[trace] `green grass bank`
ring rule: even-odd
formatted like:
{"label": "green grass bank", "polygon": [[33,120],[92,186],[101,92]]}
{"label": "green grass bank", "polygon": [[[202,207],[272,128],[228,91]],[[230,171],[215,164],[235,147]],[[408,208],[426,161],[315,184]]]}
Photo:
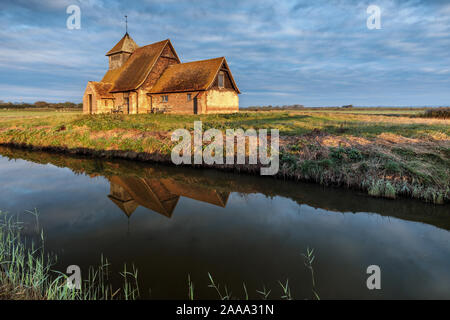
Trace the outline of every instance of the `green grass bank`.
{"label": "green grass bank", "polygon": [[[450,119],[420,117],[411,109],[399,110],[377,108],[369,110],[330,109],[316,110],[249,112],[227,115],[175,115],[153,114],[125,115],[84,115],[74,112],[52,112],[0,111],[0,144],[48,151],[90,155],[98,157],[112,157],[146,161],[170,162],[170,154],[174,144],[170,139],[172,131],[182,128],[193,131],[194,121],[202,120],[204,130],[215,128],[223,132],[227,129],[278,129],[280,133],[280,168],[277,178],[317,182],[324,185],[334,185],[366,191],[371,196],[388,198],[409,197],[437,204],[446,204],[450,198]],[[220,169],[259,174],[259,168],[247,165],[226,166],[214,165]]]}

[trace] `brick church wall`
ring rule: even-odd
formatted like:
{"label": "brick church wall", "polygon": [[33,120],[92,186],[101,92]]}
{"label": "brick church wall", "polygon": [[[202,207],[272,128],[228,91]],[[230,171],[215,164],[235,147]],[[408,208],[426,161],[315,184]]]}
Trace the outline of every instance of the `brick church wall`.
{"label": "brick church wall", "polygon": [[[168,113],[181,114],[201,114],[202,108],[203,100],[199,92],[183,92],[181,93],[153,94],[151,95],[151,99],[152,107],[155,109],[167,110]],[[163,102],[162,97],[166,95],[168,98],[168,102]],[[188,99],[188,94],[192,95],[189,101]]]}

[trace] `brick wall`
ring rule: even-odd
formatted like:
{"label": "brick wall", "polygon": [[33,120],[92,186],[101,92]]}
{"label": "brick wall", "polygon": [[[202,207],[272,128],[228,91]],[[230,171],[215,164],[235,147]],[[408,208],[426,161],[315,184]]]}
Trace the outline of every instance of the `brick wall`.
{"label": "brick wall", "polygon": [[114,98],[114,107],[117,108],[118,106],[122,106],[126,103],[125,102],[123,98],[123,95],[125,95],[121,92],[117,93],[115,93],[113,94]]}
{"label": "brick wall", "polygon": [[110,113],[114,106],[114,100],[112,99],[97,99],[96,103],[96,113]]}
{"label": "brick wall", "polygon": [[83,113],[88,114],[90,113],[89,108],[89,97],[91,94],[91,111],[94,115],[97,111],[97,103],[98,99],[97,95],[88,82],[85,92],[83,96]]}
{"label": "brick wall", "polygon": [[106,99],[102,99],[98,94],[93,88],[91,84],[88,83],[85,91],[83,97],[83,113],[89,114],[89,95],[93,96],[92,97],[92,106],[91,113],[93,114],[106,113],[110,113],[113,108],[115,104],[114,99],[110,98]]}
{"label": "brick wall", "polygon": [[147,91],[145,90],[140,89],[137,91],[138,95],[138,112],[136,113],[149,113],[151,110],[151,103],[150,98],[147,94]]}
{"label": "brick wall", "polygon": [[[168,107],[170,113],[187,114],[194,114],[195,106],[197,106],[197,114],[200,114],[202,109],[202,100],[198,92],[185,92],[181,93],[155,94],[151,94],[151,99],[152,107],[156,109],[167,109]],[[163,103],[162,99],[163,94],[168,96],[168,101]],[[187,94],[191,94],[191,99],[189,102],[187,99]]]}
{"label": "brick wall", "polygon": [[[129,111],[130,114],[136,114],[137,112],[138,101],[137,100],[137,93],[135,92],[129,92],[129,97],[128,95],[130,108]],[[124,113],[126,112],[124,109]]]}
{"label": "brick wall", "polygon": [[[239,111],[239,100],[238,95],[234,90],[228,89],[220,89],[222,90],[212,89],[204,92],[189,92],[191,95],[191,101],[187,101],[187,92],[179,93],[157,94],[151,94],[152,103],[152,107],[158,109],[169,109],[169,113],[180,114],[201,114],[224,113],[233,113]],[[168,101],[163,103],[162,99],[163,94],[168,96]]]}

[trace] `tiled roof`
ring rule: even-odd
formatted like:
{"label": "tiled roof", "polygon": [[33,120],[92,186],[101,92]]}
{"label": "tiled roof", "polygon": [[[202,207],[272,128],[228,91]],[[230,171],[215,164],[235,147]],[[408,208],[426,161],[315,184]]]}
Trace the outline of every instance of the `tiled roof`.
{"label": "tiled roof", "polygon": [[134,90],[143,83],[167,44],[171,42],[169,40],[162,41],[138,48],[133,53],[120,69],[120,73],[115,81],[111,92],[117,92]]}
{"label": "tiled roof", "polygon": [[102,82],[113,84],[119,76],[121,73],[123,69],[123,66],[120,67],[115,69],[109,69],[105,74],[101,81]]}
{"label": "tiled roof", "polygon": [[[107,54],[108,55],[118,52],[128,52],[127,48],[135,46],[136,47],[126,62],[120,67],[116,69],[108,70],[101,81],[103,86],[96,85],[98,92],[103,92],[105,97],[112,97],[112,93],[119,92],[124,92],[134,90],[143,84],[146,79],[168,44],[175,54],[177,60],[180,61],[169,39],[141,47],[137,46],[127,33]],[[235,90],[240,93],[229,69],[225,57],[170,65],[163,73],[151,90],[152,93],[184,92],[189,91],[201,91],[209,89],[213,83],[221,67],[228,70],[228,75]]]}
{"label": "tiled roof", "polygon": [[89,81],[89,83],[97,94],[98,95],[102,98],[114,98],[110,91],[112,87],[112,84],[108,83],[101,82],[97,82]]}
{"label": "tiled roof", "polygon": [[127,32],[122,39],[109,51],[107,52],[106,56],[108,56],[116,53],[125,52],[132,53],[138,46],[134,41],[129,35]]}
{"label": "tiled roof", "polygon": [[[218,58],[172,65],[167,68],[153,87],[151,91],[153,93],[183,92],[190,91],[196,91],[207,90],[213,82],[223,63],[228,68],[225,58],[223,57]],[[231,73],[229,73],[231,79],[234,87],[239,92],[237,87],[232,78]]]}

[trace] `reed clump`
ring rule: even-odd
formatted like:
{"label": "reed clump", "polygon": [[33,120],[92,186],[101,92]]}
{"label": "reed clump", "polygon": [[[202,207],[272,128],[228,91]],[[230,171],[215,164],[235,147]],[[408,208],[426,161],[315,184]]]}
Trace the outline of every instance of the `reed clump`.
{"label": "reed clump", "polygon": [[23,235],[24,224],[15,216],[0,211],[0,299],[13,300],[99,300],[121,299],[130,300],[138,299],[140,294],[137,278],[138,274],[137,269],[133,266],[129,269],[125,263],[124,270],[120,274],[123,279],[123,287],[114,289],[110,281],[109,262],[101,256],[100,266],[89,268],[86,279],[82,280],[80,289],[74,289],[67,286],[68,275],[53,269],[57,259],[55,255],[46,252],[44,246],[44,234],[41,230],[37,241]]}

